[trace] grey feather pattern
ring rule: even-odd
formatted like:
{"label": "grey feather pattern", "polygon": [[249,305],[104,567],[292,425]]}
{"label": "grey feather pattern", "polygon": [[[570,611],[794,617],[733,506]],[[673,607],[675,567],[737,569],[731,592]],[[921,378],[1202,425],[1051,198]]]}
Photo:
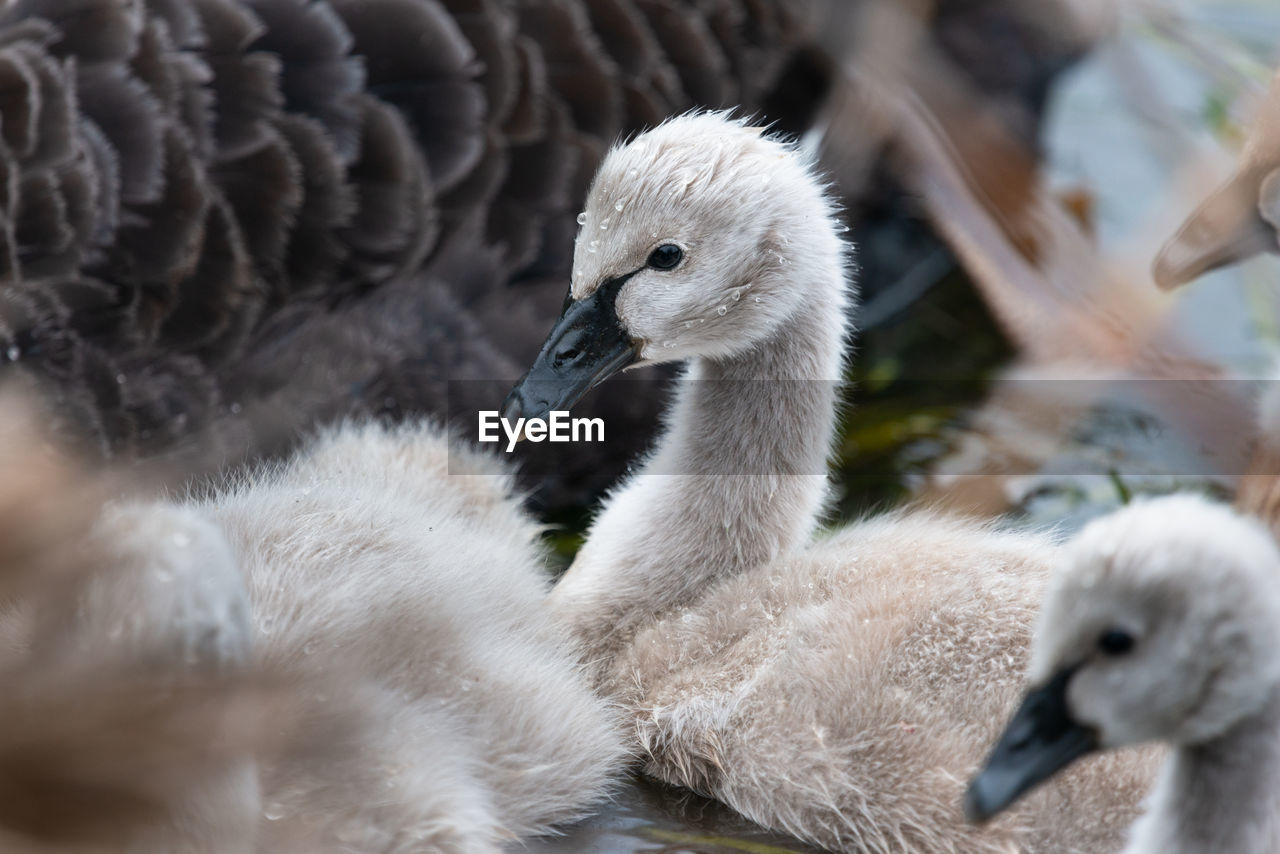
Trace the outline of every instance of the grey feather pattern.
{"label": "grey feather pattern", "polygon": [[[694,105],[760,107],[785,64],[816,39],[783,0],[515,0],[17,0],[0,15],[0,369],[38,379],[52,403],[54,433],[84,441],[107,457],[171,455],[203,467],[282,448],[307,427],[356,411],[406,415],[445,412],[448,379],[512,379],[537,347],[566,287],[577,210],[592,172],[612,140]],[[627,401],[619,428],[652,415]],[[618,472],[619,460],[593,474],[598,487]]]}

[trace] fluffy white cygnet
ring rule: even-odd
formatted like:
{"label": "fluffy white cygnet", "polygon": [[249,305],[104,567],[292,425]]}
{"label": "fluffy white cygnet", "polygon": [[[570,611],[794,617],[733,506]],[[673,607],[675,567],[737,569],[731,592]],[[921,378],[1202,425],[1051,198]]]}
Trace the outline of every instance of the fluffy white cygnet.
{"label": "fluffy white cygnet", "polygon": [[850,525],[827,537],[812,538],[827,499],[827,470],[849,331],[848,245],[822,180],[795,147],[717,113],[678,117],[610,152],[593,182],[578,238],[570,300],[532,369],[507,401],[506,417],[530,417],[569,407],[589,387],[630,363],[689,362],[652,455],[606,501],[579,555],[550,597],[556,616],[584,646],[603,690],[626,706],[647,774],[718,798],[755,821],[833,849],[878,854],[1031,851],[1090,854],[1117,850],[1153,767],[1149,756],[1129,756],[1067,776],[1010,820],[980,829],[965,824],[960,806],[964,783],[1019,692],[1036,601],[1057,546],[1047,539],[930,513],[897,514]]}
{"label": "fluffy white cygnet", "polygon": [[970,812],[980,819],[994,814],[1028,789],[1085,753],[1156,741],[1173,745],[1143,816],[1135,826],[1125,854],[1273,854],[1280,851],[1280,655],[1280,552],[1270,534],[1254,521],[1196,496],[1180,495],[1137,503],[1090,524],[1068,548],[1047,594],[1036,631],[1029,677],[1036,689],[1029,694],[968,794]]}

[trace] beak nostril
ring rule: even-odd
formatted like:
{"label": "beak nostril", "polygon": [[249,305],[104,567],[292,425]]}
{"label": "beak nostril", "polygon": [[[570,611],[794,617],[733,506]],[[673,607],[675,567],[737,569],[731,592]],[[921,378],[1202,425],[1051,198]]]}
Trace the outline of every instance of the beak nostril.
{"label": "beak nostril", "polygon": [[554,362],[556,367],[560,367],[564,362],[572,361],[578,357],[580,352],[578,348],[574,347],[570,347],[556,353],[554,357]]}

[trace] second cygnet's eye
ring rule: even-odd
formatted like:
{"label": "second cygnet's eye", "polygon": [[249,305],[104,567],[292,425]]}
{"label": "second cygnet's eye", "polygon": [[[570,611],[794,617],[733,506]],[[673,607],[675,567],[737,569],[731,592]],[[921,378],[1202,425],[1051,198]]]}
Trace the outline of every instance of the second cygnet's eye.
{"label": "second cygnet's eye", "polygon": [[670,270],[677,266],[683,258],[683,250],[675,244],[663,244],[652,250],[647,261],[647,266],[660,270]]}
{"label": "second cygnet's eye", "polygon": [[1130,651],[1136,642],[1132,634],[1121,629],[1113,628],[1105,631],[1099,636],[1097,643],[1098,648],[1105,654],[1111,656],[1120,656]]}

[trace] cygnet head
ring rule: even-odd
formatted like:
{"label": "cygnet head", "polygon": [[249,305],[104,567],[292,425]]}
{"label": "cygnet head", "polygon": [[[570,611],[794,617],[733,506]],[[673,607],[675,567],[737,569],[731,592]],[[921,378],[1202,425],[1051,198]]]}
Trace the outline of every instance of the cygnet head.
{"label": "cygnet head", "polygon": [[1280,550],[1261,524],[1199,497],[1181,494],[1137,503],[1089,524],[1065,550],[1042,607],[1033,644],[1029,677],[1033,686],[966,795],[966,811],[973,820],[987,820],[1077,758],[1093,751],[1152,741],[1185,746],[1210,742],[1265,706],[1280,679]]}
{"label": "cygnet head", "polygon": [[819,296],[837,312],[843,307],[845,246],[832,204],[809,159],[793,145],[721,113],[694,113],[675,118],[611,150],[597,172],[579,222],[570,292],[562,314],[530,371],[509,397],[504,415],[540,416],[553,409],[567,409],[592,386],[625,367],[695,358],[729,359],[778,334],[801,305]]}
{"label": "cygnet head", "polygon": [[1161,249],[1154,260],[1153,275],[1159,287],[1170,289],[1186,283],[1213,269],[1241,261],[1263,252],[1280,253],[1280,75],[1278,71],[1260,106],[1236,171],[1231,178],[1200,204]]}

